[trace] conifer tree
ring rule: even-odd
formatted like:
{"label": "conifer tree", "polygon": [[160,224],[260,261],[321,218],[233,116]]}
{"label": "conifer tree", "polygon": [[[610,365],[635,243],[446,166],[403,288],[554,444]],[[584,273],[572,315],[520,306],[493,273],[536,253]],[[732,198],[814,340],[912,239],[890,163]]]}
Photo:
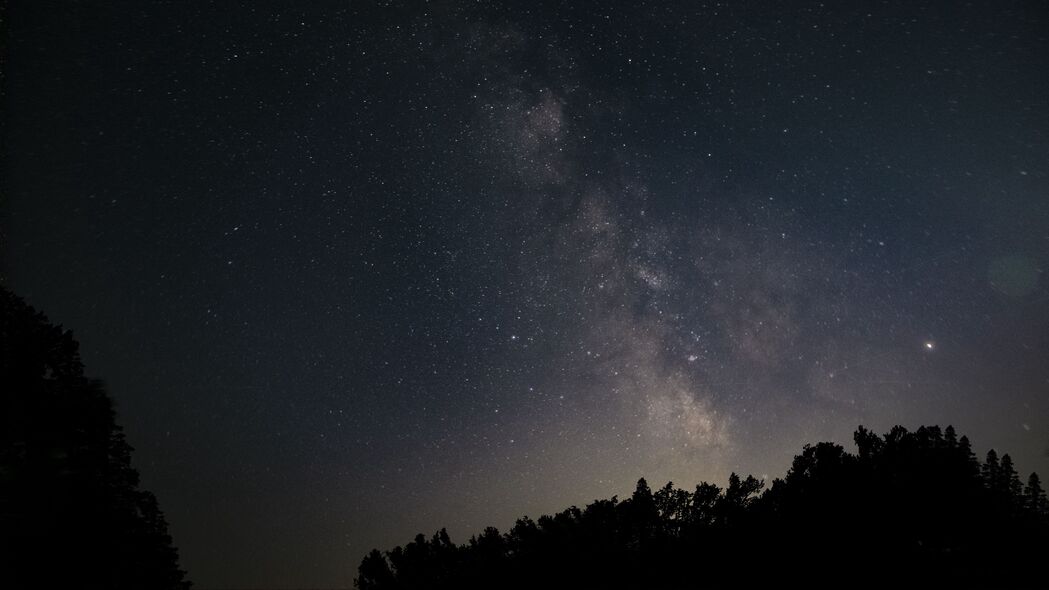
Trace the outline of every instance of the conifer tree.
{"label": "conifer tree", "polygon": [[1001,490],[1000,481],[1000,468],[998,456],[994,449],[990,449],[987,453],[986,458],[981,470],[985,483],[989,489],[996,492]]}
{"label": "conifer tree", "polygon": [[1023,490],[1023,486],[1015,469],[1011,458],[1009,454],[1004,454],[1001,460],[999,478],[999,487],[1003,491],[1010,502],[1020,503]]}
{"label": "conifer tree", "polygon": [[1036,515],[1044,518],[1049,516],[1049,502],[1043,489],[1040,483],[1040,479],[1036,472],[1032,472],[1029,477],[1024,493],[1024,499],[1025,507]]}

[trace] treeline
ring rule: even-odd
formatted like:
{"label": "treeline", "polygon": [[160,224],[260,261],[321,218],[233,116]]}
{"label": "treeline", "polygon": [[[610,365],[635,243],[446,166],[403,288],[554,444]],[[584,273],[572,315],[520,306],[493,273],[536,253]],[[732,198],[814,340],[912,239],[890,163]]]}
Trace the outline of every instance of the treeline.
{"label": "treeline", "polygon": [[581,509],[574,506],[552,516],[520,519],[505,535],[492,527],[457,546],[443,529],[428,539],[421,534],[408,544],[383,553],[374,549],[361,561],[354,584],[362,590],[454,588],[688,588],[744,586],[761,583],[848,586],[977,584],[990,587],[1049,587],[1049,505],[1037,474],[1032,473],[1023,484],[1009,456],[990,451],[982,463],[974,456],[968,439],[951,428],[923,427],[912,433],[899,426],[881,437],[862,427],[855,433],[856,455],[831,442],[805,446],[784,478],[775,480],[767,490],[759,479],[731,475],[726,488],[703,482],[690,491],[668,484],[653,492],[642,478],[630,498],[598,500]]}
{"label": "treeline", "polygon": [[182,571],[164,517],[153,494],[139,487],[139,473],[131,465],[131,448],[118,425],[112,401],[101,382],[87,378],[72,333],[54,325],[11,292],[0,287],[0,589],[42,588],[186,590],[190,585]]}

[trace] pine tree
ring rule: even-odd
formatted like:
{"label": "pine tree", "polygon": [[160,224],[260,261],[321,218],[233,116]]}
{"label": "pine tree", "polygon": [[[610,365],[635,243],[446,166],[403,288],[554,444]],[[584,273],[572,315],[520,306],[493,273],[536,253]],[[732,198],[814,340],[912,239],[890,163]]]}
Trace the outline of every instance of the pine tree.
{"label": "pine tree", "polygon": [[1043,517],[1049,516],[1049,500],[1047,500],[1046,494],[1041,486],[1039,476],[1034,471],[1029,476],[1026,488],[1024,493],[1025,507],[1036,515]]}
{"label": "pine tree", "polygon": [[645,479],[640,478],[628,504],[628,521],[631,527],[635,532],[638,543],[643,546],[651,539],[657,527],[659,516],[654,496]]}
{"label": "pine tree", "polygon": [[955,429],[954,429],[953,425],[948,425],[944,432],[944,439],[946,443],[949,448],[955,448],[958,443]]}
{"label": "pine tree", "polygon": [[986,485],[993,491],[998,491],[1001,489],[1000,484],[1000,467],[997,453],[994,449],[990,449],[987,453],[985,461],[981,469],[981,472]]}
{"label": "pine tree", "polygon": [[971,444],[967,436],[963,435],[958,439],[958,450],[959,456],[964,465],[964,475],[970,480],[974,482],[979,481],[980,469],[980,465],[978,460],[972,450]]}
{"label": "pine tree", "polygon": [[1023,486],[1015,469],[1011,458],[1009,454],[1004,454],[1001,460],[999,475],[999,487],[1006,495],[1009,501],[1017,504],[1021,503],[1022,498]]}

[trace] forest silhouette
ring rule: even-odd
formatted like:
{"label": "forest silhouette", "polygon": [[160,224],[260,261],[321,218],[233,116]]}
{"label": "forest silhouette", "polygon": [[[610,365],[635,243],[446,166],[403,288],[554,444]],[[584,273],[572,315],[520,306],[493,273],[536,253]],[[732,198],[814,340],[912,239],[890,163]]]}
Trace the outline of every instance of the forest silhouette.
{"label": "forest silhouette", "polygon": [[630,498],[597,500],[581,509],[573,506],[554,515],[519,519],[505,535],[490,526],[463,545],[453,544],[444,528],[428,539],[421,534],[405,546],[382,552],[373,549],[360,563],[355,585],[362,590],[463,588],[671,588],[750,587],[757,584],[851,587],[920,586],[1045,587],[1049,580],[1045,559],[1049,556],[1049,507],[1038,476],[1032,472],[1024,486],[1008,456],[989,451],[983,464],[976,459],[967,436],[958,437],[953,427],[923,426],[912,433],[898,425],[882,437],[860,426],[855,433],[856,454],[828,441],[804,447],[785,476],[764,489],[763,481],[731,474],[726,488],[703,482],[690,491],[668,484],[653,492],[642,478]]}
{"label": "forest silhouette", "polygon": [[5,288],[0,291],[0,509],[0,588],[43,588],[184,590],[190,587],[178,565],[178,557],[167,530],[167,524],[153,494],[139,488],[139,474],[131,465],[131,449],[116,421],[113,403],[101,382],[86,377],[72,332],[50,324],[46,318]]}
{"label": "forest silhouette", "polygon": [[[1049,579],[1044,560],[1049,553],[1049,503],[1036,473],[1022,481],[1009,455],[990,451],[978,461],[966,436],[958,436],[953,427],[923,426],[912,433],[899,425],[881,437],[861,426],[854,435],[855,454],[830,441],[805,446],[784,477],[770,483],[732,473],[725,488],[702,482],[690,491],[668,483],[654,492],[642,478],[630,498],[601,500],[534,520],[523,516],[506,534],[490,527],[459,546],[444,529],[388,551],[373,550],[361,560],[354,583],[361,590],[468,588],[694,588],[786,583],[819,586],[952,585],[998,587],[1045,587]],[[72,333],[54,325],[16,295],[0,289],[0,588],[189,589],[156,497],[139,487],[139,475],[131,465],[131,449],[116,421],[113,403],[100,382],[86,377]]]}

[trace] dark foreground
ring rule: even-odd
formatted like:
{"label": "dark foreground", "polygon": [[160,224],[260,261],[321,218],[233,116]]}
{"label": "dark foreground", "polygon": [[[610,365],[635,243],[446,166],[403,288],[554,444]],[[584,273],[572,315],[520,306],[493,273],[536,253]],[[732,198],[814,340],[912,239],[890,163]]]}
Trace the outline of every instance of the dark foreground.
{"label": "dark foreground", "polygon": [[1032,473],[1024,486],[1008,457],[990,451],[982,464],[976,459],[965,436],[958,438],[953,428],[932,426],[909,432],[900,426],[881,437],[861,427],[855,434],[856,455],[830,442],[805,447],[783,479],[777,479],[762,494],[763,481],[732,475],[726,490],[704,482],[691,491],[667,485],[653,493],[642,478],[630,499],[598,500],[581,509],[573,506],[555,515],[520,519],[505,535],[490,527],[461,546],[452,543],[444,529],[428,539],[421,534],[405,546],[385,552],[374,550],[360,563],[356,585],[363,590],[434,588],[657,588],[751,587],[756,584],[851,587],[891,586],[1044,587],[1049,580],[1044,558],[1049,554],[1049,510],[1038,476]]}

